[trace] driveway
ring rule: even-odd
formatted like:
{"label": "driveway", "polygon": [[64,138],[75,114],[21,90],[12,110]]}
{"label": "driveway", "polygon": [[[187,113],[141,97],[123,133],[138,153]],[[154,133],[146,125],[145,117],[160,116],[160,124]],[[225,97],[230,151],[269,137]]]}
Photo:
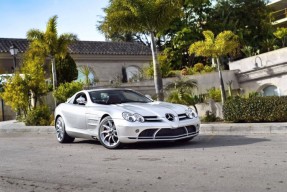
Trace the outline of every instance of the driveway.
{"label": "driveway", "polygon": [[201,135],[187,144],[166,143],[142,144],[134,144],[120,150],[107,150],[95,141],[78,139],[72,144],[57,144],[54,134],[46,133],[0,133],[0,192],[20,192],[33,191],[38,192],[57,191],[61,192],[104,191],[142,192],[147,191],[189,191],[221,192],[248,191],[256,192],[273,191],[286,191],[287,185],[287,134],[259,134],[234,136],[228,135]]}

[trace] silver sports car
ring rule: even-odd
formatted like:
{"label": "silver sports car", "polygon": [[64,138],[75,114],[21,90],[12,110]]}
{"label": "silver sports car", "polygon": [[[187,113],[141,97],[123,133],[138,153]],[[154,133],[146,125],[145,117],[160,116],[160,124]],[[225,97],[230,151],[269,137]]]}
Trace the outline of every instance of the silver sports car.
{"label": "silver sports car", "polygon": [[155,101],[137,92],[127,89],[95,89],[93,90],[84,90],[75,94],[65,103],[60,104],[55,110],[55,126],[57,138],[60,143],[64,143],[73,142],[75,138],[79,138],[96,139],[100,141],[102,145],[109,149],[119,148],[122,144],[127,143],[161,141],[188,141],[199,134],[200,121],[195,111],[187,106],[163,102]]}

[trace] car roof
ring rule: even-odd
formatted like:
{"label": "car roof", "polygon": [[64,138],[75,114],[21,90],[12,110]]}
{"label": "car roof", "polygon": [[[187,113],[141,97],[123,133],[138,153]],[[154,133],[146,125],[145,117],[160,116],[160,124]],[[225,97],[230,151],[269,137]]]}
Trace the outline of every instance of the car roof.
{"label": "car roof", "polygon": [[112,91],[121,90],[134,91],[132,89],[120,88],[99,88],[95,89],[91,89],[83,90],[81,91],[86,91],[87,93],[95,91]]}
{"label": "car roof", "polygon": [[96,91],[100,91],[113,90],[131,90],[133,89],[121,88],[98,88],[96,89],[84,90],[88,92]]}

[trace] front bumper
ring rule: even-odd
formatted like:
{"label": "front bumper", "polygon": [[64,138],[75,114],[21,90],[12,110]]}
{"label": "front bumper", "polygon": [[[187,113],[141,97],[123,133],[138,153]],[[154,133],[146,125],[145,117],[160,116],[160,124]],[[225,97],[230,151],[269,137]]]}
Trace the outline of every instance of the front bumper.
{"label": "front bumper", "polygon": [[120,142],[125,143],[147,142],[160,141],[172,141],[189,138],[195,137],[199,134],[200,122],[198,118],[193,119],[180,122],[176,125],[172,125],[166,122],[154,123],[141,123],[137,122],[131,123],[124,120],[120,120],[115,122],[117,127],[118,135]]}

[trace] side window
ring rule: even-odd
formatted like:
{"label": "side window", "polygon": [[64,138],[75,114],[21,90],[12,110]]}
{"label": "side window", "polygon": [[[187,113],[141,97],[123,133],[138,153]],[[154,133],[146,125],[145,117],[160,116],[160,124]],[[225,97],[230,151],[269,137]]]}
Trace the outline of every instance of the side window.
{"label": "side window", "polygon": [[73,104],[80,105],[85,105],[87,101],[87,97],[85,93],[80,93],[78,94],[77,94],[73,102]]}

